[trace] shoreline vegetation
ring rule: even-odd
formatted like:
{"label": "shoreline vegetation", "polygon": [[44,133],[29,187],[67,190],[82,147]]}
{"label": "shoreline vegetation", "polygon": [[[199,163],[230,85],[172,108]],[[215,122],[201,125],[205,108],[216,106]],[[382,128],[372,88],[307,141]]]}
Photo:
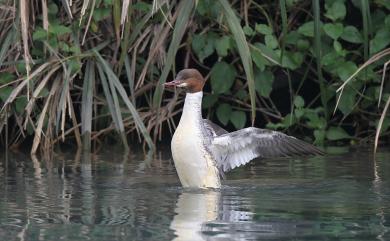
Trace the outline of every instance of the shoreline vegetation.
{"label": "shoreline vegetation", "polygon": [[281,0],[277,1],[235,0],[138,1],[122,0],[86,0],[82,1],[62,0],[3,0],[0,4],[0,144],[10,148],[17,148],[28,145],[33,155],[40,150],[49,150],[63,141],[88,151],[109,142],[121,142],[125,148],[140,142],[143,148],[154,151],[156,142],[170,137],[180,116],[183,100],[181,93],[164,90],[162,84],[171,79],[182,68],[198,68],[206,77],[207,81],[203,106],[205,116],[227,129],[233,130],[252,125],[305,136],[306,140],[319,145],[330,143],[374,143],[375,149],[380,140],[389,142],[390,126],[389,108],[390,102],[389,68],[390,58],[390,1],[346,0]]}

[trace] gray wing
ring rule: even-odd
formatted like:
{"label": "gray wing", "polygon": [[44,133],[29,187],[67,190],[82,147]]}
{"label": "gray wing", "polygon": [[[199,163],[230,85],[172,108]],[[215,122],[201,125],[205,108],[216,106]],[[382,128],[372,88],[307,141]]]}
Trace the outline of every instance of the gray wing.
{"label": "gray wing", "polygon": [[224,129],[216,124],[207,119],[203,119],[203,123],[206,130],[207,131],[209,132],[210,136],[216,137],[222,135],[230,133]]}
{"label": "gray wing", "polygon": [[280,157],[286,157],[310,155],[323,155],[323,152],[314,146],[291,136],[289,136],[280,132],[250,127],[244,129],[214,137],[211,148],[216,158],[218,167],[225,172],[237,167],[245,164],[257,157],[263,158]]}

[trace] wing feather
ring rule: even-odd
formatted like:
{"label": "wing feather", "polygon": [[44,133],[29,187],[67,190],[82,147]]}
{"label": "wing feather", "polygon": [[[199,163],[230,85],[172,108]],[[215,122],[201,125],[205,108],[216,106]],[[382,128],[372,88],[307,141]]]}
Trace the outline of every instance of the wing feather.
{"label": "wing feather", "polygon": [[212,151],[216,157],[219,168],[225,172],[237,167],[245,164],[257,157],[263,158],[282,157],[288,157],[310,155],[323,155],[323,152],[316,147],[310,144],[291,136],[289,136],[280,132],[250,127],[233,132],[215,136],[212,142]]}

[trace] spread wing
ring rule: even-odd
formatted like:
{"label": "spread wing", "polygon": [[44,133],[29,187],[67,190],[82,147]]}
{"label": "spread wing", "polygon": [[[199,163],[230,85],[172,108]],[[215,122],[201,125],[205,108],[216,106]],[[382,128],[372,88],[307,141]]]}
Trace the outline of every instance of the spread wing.
{"label": "spread wing", "polygon": [[230,133],[224,129],[216,124],[207,119],[203,119],[203,123],[206,130],[207,131],[209,132],[210,136],[216,137],[222,135]]}
{"label": "spread wing", "polygon": [[286,157],[310,155],[321,155],[324,153],[314,146],[291,136],[275,131],[250,127],[244,129],[214,137],[212,144],[212,150],[216,158],[217,164],[221,170],[225,172],[237,167],[245,164],[257,157],[263,158],[278,157]]}

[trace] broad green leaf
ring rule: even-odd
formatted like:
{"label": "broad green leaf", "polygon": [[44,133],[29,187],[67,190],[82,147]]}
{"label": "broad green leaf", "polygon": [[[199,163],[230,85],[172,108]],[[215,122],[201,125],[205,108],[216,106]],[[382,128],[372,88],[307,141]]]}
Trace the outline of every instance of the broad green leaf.
{"label": "broad green leaf", "polygon": [[8,86],[1,88],[0,95],[0,99],[4,102],[6,101],[12,92],[13,90],[13,88],[9,86]]}
{"label": "broad green leaf", "polygon": [[220,57],[225,57],[228,53],[228,51],[231,47],[230,41],[231,41],[230,37],[225,35],[226,36],[224,36],[220,38],[215,41],[215,48],[217,52]]}
{"label": "broad green leaf", "polygon": [[[0,73],[0,85],[6,84],[16,79],[14,75],[10,73],[6,72],[2,72],[4,73]],[[1,91],[3,89],[0,89],[0,93]]]}
{"label": "broad green leaf", "polygon": [[353,108],[356,103],[356,93],[351,87],[347,86],[342,92],[340,92],[342,95],[340,99],[339,104],[337,108],[345,115],[350,114],[353,109]]}
{"label": "broad green leaf", "polygon": [[272,90],[272,85],[274,80],[274,76],[272,72],[267,70],[265,71],[256,71],[255,74],[255,86],[256,90],[259,94],[260,95],[268,98]]}
{"label": "broad green leaf", "polygon": [[361,34],[357,28],[353,26],[346,26],[343,31],[342,36],[341,34],[341,39],[342,39],[349,42],[354,43],[361,43],[363,42],[363,38]]}
{"label": "broad green leaf", "polygon": [[241,111],[233,111],[230,116],[230,120],[235,127],[237,129],[241,129],[245,126],[246,120],[246,116],[245,112]]}
{"label": "broad green leaf", "polygon": [[224,103],[220,105],[219,105],[216,111],[216,114],[218,119],[222,124],[226,126],[228,124],[232,110],[231,106],[228,104]]}
{"label": "broad green leaf", "polygon": [[310,42],[304,39],[299,39],[296,43],[296,45],[298,49],[298,50],[303,51],[305,51],[309,49],[310,47]]}
{"label": "broad green leaf", "polygon": [[253,36],[255,33],[255,31],[249,26],[245,26],[244,25],[243,30],[245,34],[245,35],[249,36]]}
{"label": "broad green leaf", "polygon": [[336,71],[340,79],[344,81],[348,79],[358,68],[355,63],[350,61],[345,61],[347,62],[342,62],[338,64],[338,69],[337,67]]}
{"label": "broad green leaf", "polygon": [[386,47],[390,44],[390,28],[381,28],[376,32],[375,36],[370,42],[370,54],[374,54],[378,52]]}
{"label": "broad green leaf", "polygon": [[314,22],[312,21],[308,21],[310,22],[307,22],[302,25],[298,28],[298,33],[302,34],[303,35],[309,37],[314,37]]}
{"label": "broad green leaf", "polygon": [[25,96],[21,96],[17,98],[16,97],[14,104],[15,102],[15,106],[16,112],[20,114],[23,113],[28,101],[27,102],[27,97]]}
{"label": "broad green leaf", "polygon": [[331,24],[333,23],[326,23],[328,24],[324,24],[323,28],[326,34],[332,38],[333,39],[338,39],[343,33],[343,29],[344,31],[343,25],[340,23]]}
{"label": "broad green leaf", "polygon": [[322,145],[324,143],[325,137],[325,130],[321,130],[323,129],[319,130],[315,130],[313,133],[315,138],[315,142],[313,143],[318,144]]}
{"label": "broad green leaf", "polygon": [[255,28],[256,31],[265,35],[271,35],[273,32],[272,28],[270,26],[263,24],[257,24],[256,23]]}
{"label": "broad green leaf", "polygon": [[70,28],[63,25],[50,25],[49,28],[49,32],[54,34],[58,36],[59,35],[68,34],[66,33],[71,33],[71,29]]}
{"label": "broad green leaf", "polygon": [[343,49],[341,43],[336,40],[333,41],[333,46],[336,52],[339,54],[341,53]]}
{"label": "broad green leaf", "polygon": [[239,98],[237,99],[246,100],[248,98],[248,94],[246,90],[245,89],[241,89],[237,91],[235,95],[235,97]]}
{"label": "broad green leaf", "polygon": [[232,86],[236,77],[236,72],[235,67],[223,61],[215,64],[211,70],[211,86],[213,91],[217,94],[226,93]]}
{"label": "broad green leaf", "polygon": [[334,21],[341,19],[339,20],[341,20],[345,18],[346,14],[346,9],[345,5],[343,1],[335,1],[327,10],[327,11],[325,14],[326,17]]}
{"label": "broad green leaf", "polygon": [[33,40],[44,40],[46,39],[48,35],[47,31],[42,28],[37,28],[34,32],[32,38],[33,36]]}
{"label": "broad green leaf", "polygon": [[211,94],[209,95],[205,95],[203,98],[202,104],[202,108],[206,109],[207,108],[212,107],[218,100],[218,95],[216,94]]}
{"label": "broad green leaf", "polygon": [[292,70],[294,70],[301,66],[304,57],[302,53],[300,52],[295,52],[285,51],[285,52],[282,58],[282,66],[288,68]]}
{"label": "broad green leaf", "polygon": [[304,99],[300,96],[296,96],[294,99],[294,106],[297,108],[303,108],[305,103]]}
{"label": "broad green leaf", "polygon": [[251,53],[252,59],[256,66],[262,71],[264,71],[265,67],[265,66],[268,62],[262,55],[260,51],[256,49],[252,49]]}
{"label": "broad green leaf", "polygon": [[339,127],[330,127],[326,132],[326,138],[333,141],[345,139],[350,139],[351,137],[343,128]]}
{"label": "broad green leaf", "polygon": [[266,46],[267,46],[272,49],[274,49],[278,47],[278,42],[275,36],[271,35],[266,35],[265,38],[265,42]]}
{"label": "broad green leaf", "polygon": [[93,13],[93,19],[97,22],[98,22],[106,18],[110,17],[111,13],[111,9],[107,8],[96,8]]}
{"label": "broad green leaf", "polygon": [[214,51],[215,42],[216,38],[215,34],[209,33],[210,34],[195,35],[192,41],[192,47],[197,55],[200,61],[203,63],[204,59],[210,56]]}
{"label": "broad green leaf", "polygon": [[322,65],[326,66],[331,65],[333,65],[339,62],[344,60],[342,59],[340,59],[340,55],[337,54],[336,51],[330,51],[325,55],[323,56],[321,61]]}
{"label": "broad green leaf", "polygon": [[[276,51],[275,51],[263,44],[258,42],[253,45],[255,50],[258,51],[267,57],[267,64],[270,65],[275,65],[275,61],[277,63],[279,63],[280,57],[281,56],[277,54]],[[272,61],[268,60],[268,58],[273,60]]]}

